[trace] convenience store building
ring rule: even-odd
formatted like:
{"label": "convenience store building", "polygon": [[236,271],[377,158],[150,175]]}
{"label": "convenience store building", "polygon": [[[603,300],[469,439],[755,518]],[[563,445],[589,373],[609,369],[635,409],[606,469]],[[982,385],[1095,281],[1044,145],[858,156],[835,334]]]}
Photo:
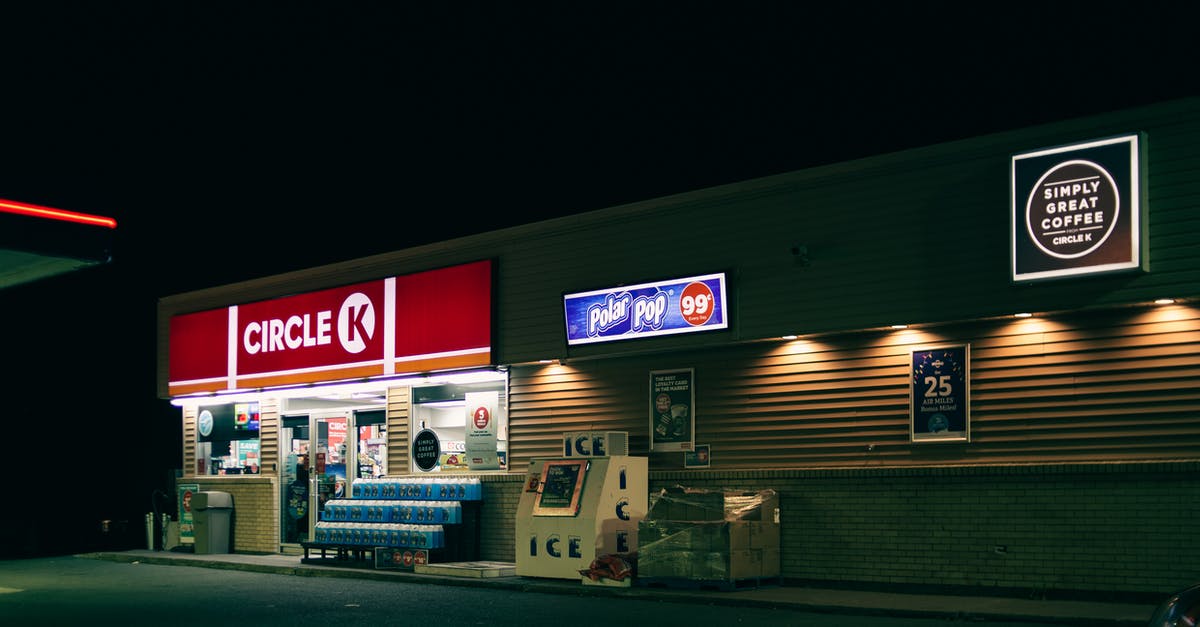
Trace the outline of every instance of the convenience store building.
{"label": "convenience store building", "polygon": [[[159,303],[159,394],[182,408],[184,484],[234,494],[234,552],[290,552],[310,530],[307,515],[363,477],[466,474],[482,481],[480,560],[512,561],[519,547],[514,518],[530,459],[561,456],[564,432],[628,432],[630,454],[648,456],[650,493],[669,486],[779,491],[783,578],[790,582],[1147,592],[1166,592],[1200,579],[1200,556],[1190,540],[1200,508],[1200,193],[1200,99],[1187,99],[725,185],[165,298]],[[484,402],[499,424],[481,457],[468,450],[467,403]],[[431,431],[439,444],[432,454],[417,438]],[[669,389],[670,404],[657,406],[655,388]]]}

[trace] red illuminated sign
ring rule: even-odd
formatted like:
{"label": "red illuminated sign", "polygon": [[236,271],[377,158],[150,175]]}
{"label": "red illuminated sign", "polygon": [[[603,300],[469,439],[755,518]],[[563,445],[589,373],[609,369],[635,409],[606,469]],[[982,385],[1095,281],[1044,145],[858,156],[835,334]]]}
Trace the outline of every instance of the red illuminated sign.
{"label": "red illuminated sign", "polygon": [[350,285],[277,299],[176,316],[170,321],[169,390],[172,395],[335,380],[491,364],[491,261],[480,262]]}
{"label": "red illuminated sign", "polygon": [[0,211],[21,215],[94,225],[115,229],[117,225],[115,219],[108,217],[57,209],[8,200],[0,199]]}

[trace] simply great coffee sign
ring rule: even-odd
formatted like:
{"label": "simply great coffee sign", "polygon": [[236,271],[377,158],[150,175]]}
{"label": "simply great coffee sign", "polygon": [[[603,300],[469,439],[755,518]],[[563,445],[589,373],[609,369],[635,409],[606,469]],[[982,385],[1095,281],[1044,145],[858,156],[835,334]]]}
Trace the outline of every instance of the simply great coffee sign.
{"label": "simply great coffee sign", "polygon": [[1146,269],[1147,253],[1144,238],[1145,205],[1142,170],[1145,166],[1141,153],[1143,141],[1139,135],[1128,135],[1013,155],[1011,163],[1011,260],[1013,281],[1023,281],[1119,271]]}

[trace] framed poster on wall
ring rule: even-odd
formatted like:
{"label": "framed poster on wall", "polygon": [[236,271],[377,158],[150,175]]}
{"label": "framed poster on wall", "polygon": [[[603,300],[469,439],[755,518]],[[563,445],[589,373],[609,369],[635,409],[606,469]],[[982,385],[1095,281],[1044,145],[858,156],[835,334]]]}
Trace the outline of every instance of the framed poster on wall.
{"label": "framed poster on wall", "polygon": [[697,444],[694,451],[684,451],[684,468],[709,468],[711,459],[710,450],[710,445],[706,444]]}
{"label": "framed poster on wall", "polygon": [[690,451],[694,449],[695,402],[694,387],[694,369],[685,369],[650,371],[650,384],[649,433],[652,452],[677,451]]}
{"label": "framed poster on wall", "polygon": [[910,382],[911,413],[910,422],[910,437],[913,442],[965,442],[970,440],[969,385],[970,379],[970,344],[962,344],[922,348],[910,352],[911,377]]}

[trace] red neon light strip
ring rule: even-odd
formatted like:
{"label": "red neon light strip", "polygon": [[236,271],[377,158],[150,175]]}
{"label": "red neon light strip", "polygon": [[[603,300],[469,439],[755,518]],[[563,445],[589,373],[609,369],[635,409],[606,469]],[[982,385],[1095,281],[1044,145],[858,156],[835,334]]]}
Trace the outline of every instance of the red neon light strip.
{"label": "red neon light strip", "polygon": [[12,213],[79,223],[97,225],[115,229],[117,224],[115,219],[108,217],[63,210],[0,199],[0,211]]}

